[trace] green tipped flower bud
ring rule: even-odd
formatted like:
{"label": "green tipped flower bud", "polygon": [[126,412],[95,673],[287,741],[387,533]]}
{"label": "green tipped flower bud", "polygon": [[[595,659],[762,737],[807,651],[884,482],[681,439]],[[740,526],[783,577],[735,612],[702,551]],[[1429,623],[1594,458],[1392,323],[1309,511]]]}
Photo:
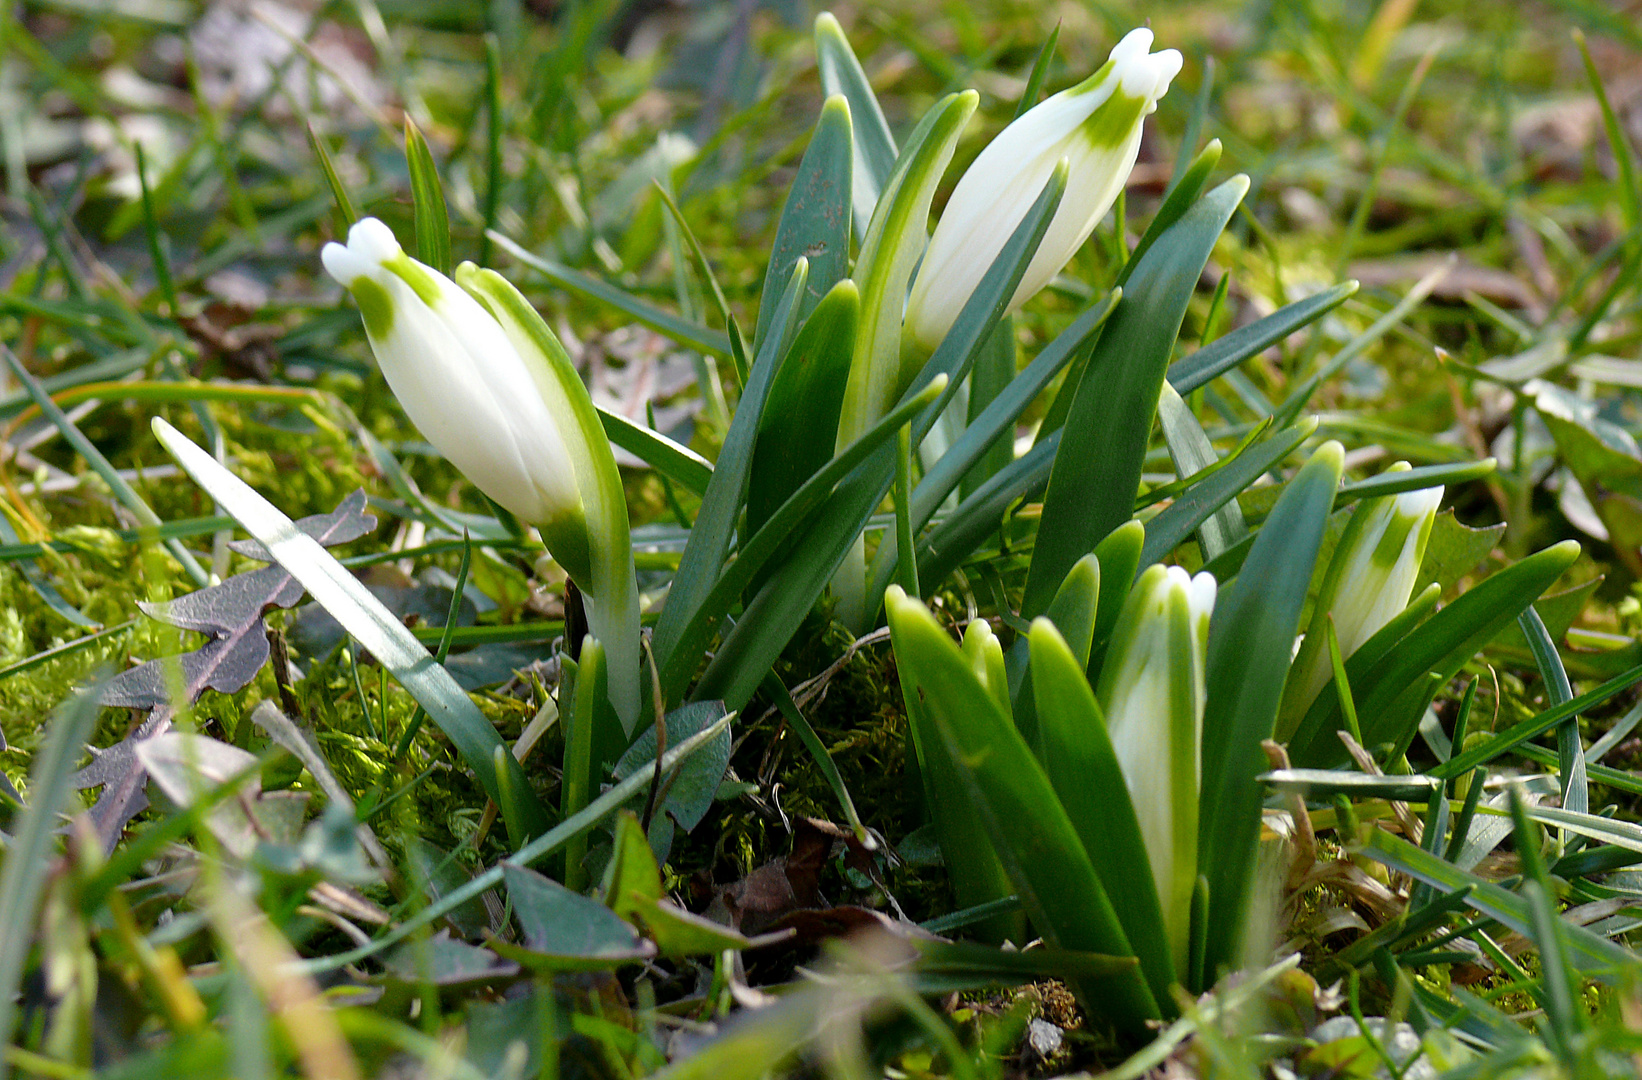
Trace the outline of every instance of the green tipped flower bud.
{"label": "green tipped flower bud", "polygon": [[390,388],[417,429],[493,502],[539,530],[547,548],[587,597],[589,624],[610,658],[610,699],[629,731],[638,717],[639,612],[625,499],[614,457],[588,393],[558,340],[520,293],[494,272],[463,263],[454,281],[408,256],[384,223],[368,217],[351,227],[347,244],[327,243],[321,254],[326,271],[353,295],[360,308],[372,348]]}
{"label": "green tipped flower bud", "polygon": [[1142,574],[1127,597],[1101,671],[1097,695],[1139,825],[1177,971],[1185,971],[1190,930],[1192,894],[1197,880],[1198,808],[1201,762],[1200,747],[1205,694],[1205,658],[1209,623],[1217,591],[1216,580],[1206,572],[1191,578],[1183,568],[1154,565]]}
{"label": "green tipped flower bud", "polygon": [[985,273],[1063,158],[1070,165],[1065,196],[1009,304],[1015,311],[1060,272],[1111,207],[1130,174],[1138,153],[1144,117],[1152,112],[1183,64],[1180,53],[1174,49],[1148,54],[1154,37],[1149,29],[1134,29],[1114,47],[1106,64],[1087,80],[1038,104],[1002,131],[978,156],[955,188],[928,246],[907,305],[904,333],[928,353],[935,350]]}
{"label": "green tipped flower bud", "polygon": [[[1278,733],[1285,739],[1334,675],[1327,645],[1327,623],[1331,617],[1342,658],[1346,659],[1409,604],[1444,489],[1440,486],[1365,500],[1357,506],[1331,558],[1314,610],[1287,682]],[[1404,471],[1410,466],[1400,462],[1390,471]]]}

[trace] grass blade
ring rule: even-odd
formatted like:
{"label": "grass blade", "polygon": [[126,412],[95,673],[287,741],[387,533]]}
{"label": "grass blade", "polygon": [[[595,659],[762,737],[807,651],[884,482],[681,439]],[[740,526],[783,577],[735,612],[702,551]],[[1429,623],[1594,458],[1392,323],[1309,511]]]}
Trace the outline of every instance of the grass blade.
{"label": "grass blade", "polygon": [[[61,812],[71,793],[70,776],[96,724],[101,687],[93,686],[61,705],[55,713],[30,771],[29,806],[16,823],[0,870],[0,924],[9,929],[0,945],[0,1044],[11,1047],[25,965],[35,939],[36,909],[50,877],[48,869]],[[0,1058],[0,1080],[10,1074],[9,1060]]]}
{"label": "grass blade", "polygon": [[398,679],[451,741],[487,793],[500,807],[511,794],[514,812],[507,820],[525,822],[532,836],[544,829],[548,818],[519,763],[504,749],[502,760],[509,775],[505,790],[497,775],[493,750],[504,746],[495,729],[456,682],[394,614],[381,604],[347,569],[264,498],[166,422],[156,417],[153,423],[156,436],[178,462],[253,537],[265,545],[280,563],[335,619]]}

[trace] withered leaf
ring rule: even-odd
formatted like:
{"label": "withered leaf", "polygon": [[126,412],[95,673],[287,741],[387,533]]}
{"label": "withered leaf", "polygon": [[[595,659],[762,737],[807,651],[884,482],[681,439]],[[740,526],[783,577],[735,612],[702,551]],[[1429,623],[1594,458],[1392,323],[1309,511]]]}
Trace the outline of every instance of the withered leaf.
{"label": "withered leaf", "polygon": [[[94,759],[73,778],[78,788],[104,787],[90,814],[105,845],[111,846],[128,821],[148,805],[143,790],[146,773],[134,752],[136,745],[168,730],[179,703],[172,700],[171,689],[178,669],[183,700],[191,703],[208,688],[231,694],[249,684],[269,658],[270,648],[262,616],[272,608],[291,608],[301,599],[305,591],[281,566],[274,565],[240,574],[165,604],[139,604],[147,616],[177,627],[210,635],[210,640],[194,651],[141,664],[114,677],[104,687],[102,705],[148,711],[148,715],[124,741],[102,751],[93,750]],[[366,500],[363,490],[355,490],[330,513],[305,517],[295,524],[321,544],[329,546],[360,538],[376,527],[375,517],[365,512]],[[256,540],[231,542],[232,550],[261,561],[272,562],[271,553]]]}

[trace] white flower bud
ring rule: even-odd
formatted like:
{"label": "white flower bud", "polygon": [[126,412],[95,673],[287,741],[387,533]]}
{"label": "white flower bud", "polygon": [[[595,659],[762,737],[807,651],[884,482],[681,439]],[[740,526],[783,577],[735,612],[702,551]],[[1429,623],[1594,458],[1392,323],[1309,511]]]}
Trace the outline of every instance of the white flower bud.
{"label": "white flower bud", "polygon": [[[1444,490],[1439,486],[1365,500],[1357,506],[1331,558],[1308,628],[1288,678],[1278,733],[1286,738],[1333,676],[1332,663],[1327,647],[1327,621],[1332,618],[1342,658],[1347,660],[1359,647],[1408,606]],[[1390,471],[1406,471],[1407,463],[1397,463]]]}
{"label": "white flower bud", "polygon": [[1064,196],[1008,307],[1015,311],[1060,272],[1111,207],[1128,178],[1138,153],[1144,117],[1152,112],[1183,64],[1180,53],[1172,48],[1151,55],[1152,31],[1136,28],[1114,47],[1106,64],[1087,80],[1038,104],[1004,129],[977,157],[954,190],[931,239],[908,302],[904,334],[928,353],[935,349],[1062,159],[1068,160],[1069,173]]}
{"label": "white flower bud", "polygon": [[1200,747],[1205,696],[1205,658],[1209,623],[1217,591],[1216,580],[1206,572],[1193,577],[1181,568],[1154,565],[1142,574],[1127,597],[1101,671],[1097,695],[1140,828],[1178,972],[1183,971],[1190,928],[1191,899],[1196,880],[1197,830],[1201,761]]}
{"label": "white flower bud", "polygon": [[629,730],[638,717],[638,607],[626,506],[614,458],[588,394],[556,338],[515,289],[496,274],[464,263],[453,280],[406,255],[386,225],[370,217],[351,226],[347,244],[327,243],[321,254],[326,271],[352,294],[361,311],[371,346],[390,388],[417,429],[488,498],[540,532],[549,551],[586,595],[590,627],[609,657],[611,700]]}

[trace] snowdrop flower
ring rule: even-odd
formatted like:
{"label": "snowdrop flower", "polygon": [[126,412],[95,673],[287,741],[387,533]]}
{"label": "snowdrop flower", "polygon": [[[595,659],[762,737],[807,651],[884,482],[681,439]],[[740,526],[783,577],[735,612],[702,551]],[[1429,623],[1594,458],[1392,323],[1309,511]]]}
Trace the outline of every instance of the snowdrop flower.
{"label": "snowdrop flower", "polygon": [[937,347],[992,262],[1023,218],[1062,158],[1069,162],[1069,174],[1064,196],[1008,307],[1015,311],[1060,272],[1111,207],[1130,174],[1138,152],[1144,117],[1152,112],[1183,64],[1180,53],[1172,48],[1151,55],[1152,31],[1136,28],[1114,47],[1106,64],[1085,81],[1042,102],[1005,128],[977,157],[954,190],[929,244],[908,301],[904,334],[928,353]]}
{"label": "snowdrop flower", "polygon": [[1205,658],[1209,623],[1217,591],[1216,580],[1206,572],[1193,577],[1179,567],[1154,565],[1142,574],[1127,597],[1102,668],[1096,696],[1140,826],[1177,971],[1185,972],[1192,895],[1197,876],[1198,812],[1201,761],[1200,748],[1205,695]]}
{"label": "snowdrop flower", "polygon": [[[1355,509],[1329,563],[1311,620],[1288,678],[1278,731],[1280,737],[1287,737],[1333,677],[1332,663],[1327,647],[1327,622],[1331,616],[1343,660],[1348,659],[1359,647],[1408,606],[1445,488],[1438,486],[1362,501]],[[1387,471],[1406,471],[1408,463],[1399,463]]]}
{"label": "snowdrop flower", "polygon": [[495,273],[464,262],[452,280],[405,254],[387,225],[369,217],[351,227],[347,244],[327,243],[321,254],[326,271],[355,297],[380,369],[408,417],[425,437],[491,500],[540,532],[546,547],[586,596],[590,627],[610,657],[610,697],[627,728],[636,722],[638,710],[638,608],[625,499],[613,455],[586,390],[559,341],[517,290]]}

